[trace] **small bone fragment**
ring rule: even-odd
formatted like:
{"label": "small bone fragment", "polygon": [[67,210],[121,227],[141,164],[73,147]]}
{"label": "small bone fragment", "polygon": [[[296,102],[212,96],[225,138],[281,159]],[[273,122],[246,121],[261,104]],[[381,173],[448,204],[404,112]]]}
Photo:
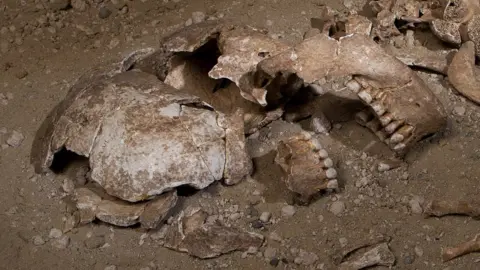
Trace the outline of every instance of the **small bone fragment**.
{"label": "small bone fragment", "polygon": [[480,202],[476,201],[446,201],[434,200],[429,202],[425,208],[424,213],[428,216],[433,216],[440,217],[448,215],[466,215],[471,217],[475,219],[480,219]]}
{"label": "small bone fragment", "polygon": [[186,210],[180,214],[178,218],[168,229],[165,239],[165,247],[189,254],[202,259],[211,258],[237,250],[246,251],[250,247],[259,248],[263,243],[264,239],[262,235],[248,232],[232,227],[227,227],[221,224],[217,221],[211,222],[207,219],[207,215],[202,209],[194,209],[190,211]]}
{"label": "small bone fragment", "polygon": [[351,245],[349,245],[334,253],[332,257],[333,260],[336,265],[341,264],[344,260],[355,252],[363,248],[364,248],[376,245],[382,243],[387,243],[391,240],[390,237],[382,235],[376,235],[378,236],[371,237],[365,240],[364,241],[363,239],[361,243],[355,243]]}
{"label": "small bone fragment", "polygon": [[442,258],[444,262],[446,262],[455,258],[471,253],[480,251],[480,234],[477,234],[473,239],[463,243],[457,246],[444,248],[442,250]]}
{"label": "small bone fragment", "polygon": [[143,228],[153,229],[156,228],[166,219],[169,212],[176,204],[177,200],[177,194],[176,190],[172,190],[174,191],[167,192],[158,196],[150,201],[146,204],[144,212],[140,215],[139,220]]}
{"label": "small bone fragment", "polygon": [[385,266],[389,267],[394,265],[395,261],[395,256],[390,250],[387,243],[382,243],[366,252],[359,258],[355,260],[345,262],[340,265],[339,269],[344,270],[356,270],[363,269],[368,267],[377,266]]}
{"label": "small bone fragment", "polygon": [[448,69],[448,78],[450,82],[455,88],[458,91],[463,95],[475,103],[480,104],[480,84],[478,77],[480,74],[480,69],[475,66],[475,45],[472,41],[468,41],[464,43],[460,49],[453,58],[451,63]]}

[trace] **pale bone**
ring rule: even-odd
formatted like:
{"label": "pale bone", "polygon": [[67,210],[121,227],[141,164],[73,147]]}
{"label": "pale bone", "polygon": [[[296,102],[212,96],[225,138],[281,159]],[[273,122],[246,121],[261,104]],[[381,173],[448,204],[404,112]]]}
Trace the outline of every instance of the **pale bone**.
{"label": "pale bone", "polygon": [[480,252],[480,234],[477,234],[474,238],[466,242],[462,243],[457,246],[453,247],[442,248],[442,260],[445,262],[449,261],[453,259],[470,253],[476,252]]}
{"label": "pale bone", "polygon": [[387,236],[381,235],[374,235],[376,236],[371,236],[367,239],[363,239],[357,243],[351,244],[345,247],[335,251],[332,256],[332,258],[335,264],[341,264],[346,258],[351,256],[352,254],[361,249],[364,248],[376,245],[382,243],[386,243],[390,242],[391,238]]}
{"label": "pale bone", "polygon": [[475,64],[475,44],[471,41],[467,41],[469,42],[464,43],[460,49],[453,58],[451,63],[448,69],[448,78],[450,82],[455,88],[458,91],[463,95],[475,103],[480,104],[480,80],[478,79],[480,75],[480,69]]}
{"label": "pale bone", "polygon": [[480,202],[472,200],[473,201],[462,201],[448,200],[450,201],[442,200],[444,201],[438,200],[433,200],[427,204],[423,213],[427,216],[431,216],[440,217],[448,215],[464,215],[469,216],[476,219],[480,219]]}
{"label": "pale bone", "polygon": [[[214,182],[224,178],[226,169],[226,144],[234,146],[238,154],[239,162],[228,162],[227,164],[248,164],[247,155],[240,152],[242,142],[225,143],[224,139],[244,139],[243,131],[238,128],[229,129],[231,125],[221,127],[216,120],[222,118],[222,114],[211,110],[209,106],[196,97],[173,88],[159,81],[155,76],[136,70],[116,74],[110,77],[97,78],[89,81],[81,80],[82,88],[75,84],[66,99],[59,105],[57,113],[59,117],[50,123],[50,135],[44,137],[44,152],[38,161],[44,171],[51,166],[54,154],[64,148],[77,154],[89,158],[92,180],[98,183],[111,195],[132,202],[143,200],[182,185],[189,185],[198,189],[204,188]],[[238,132],[235,136],[226,136],[227,129]],[[245,176],[250,173],[252,167],[242,167]],[[229,179],[227,183],[237,183],[239,179]]]}
{"label": "pale bone", "polygon": [[[288,189],[301,196],[303,200],[308,201],[316,194],[320,191],[328,189],[333,184],[329,184],[329,179],[333,179],[337,177],[337,173],[333,166],[333,162],[328,157],[328,153],[322,148],[317,140],[305,134],[299,134],[279,143],[277,149],[277,154],[274,161],[281,167],[284,175],[282,179],[285,183]],[[331,166],[321,166],[326,163]]]}
{"label": "pale bone", "polygon": [[264,240],[263,236],[259,234],[247,232],[233,227],[227,227],[217,222],[213,223],[208,222],[207,215],[202,209],[191,209],[190,211],[186,210],[181,212],[175,222],[168,227],[164,245],[165,247],[182,252],[186,252],[190,255],[203,259],[212,258],[238,250],[245,251],[250,247],[259,248],[262,244]]}
{"label": "pale bone", "polygon": [[406,147],[396,153],[402,155],[417,142],[426,136],[438,132],[446,126],[446,113],[442,104],[424,82],[407,66],[394,57],[385,52],[380,46],[366,36],[354,34],[342,37],[338,41],[323,34],[319,34],[304,41],[293,48],[263,61],[258,64],[258,71],[272,79],[280,72],[295,74],[306,83],[312,83],[321,80],[326,77],[331,78],[340,78],[355,75],[355,79],[365,88],[359,95],[368,102],[370,98],[366,95],[369,86],[377,92],[374,98],[381,100],[385,109],[394,120],[415,127],[412,135],[405,143]]}
{"label": "pale bone", "polygon": [[394,265],[395,261],[395,255],[391,252],[387,243],[382,243],[373,248],[366,252],[359,258],[354,260],[341,263],[339,267],[340,270],[356,270],[363,269],[368,267],[377,266],[383,266],[390,267]]}

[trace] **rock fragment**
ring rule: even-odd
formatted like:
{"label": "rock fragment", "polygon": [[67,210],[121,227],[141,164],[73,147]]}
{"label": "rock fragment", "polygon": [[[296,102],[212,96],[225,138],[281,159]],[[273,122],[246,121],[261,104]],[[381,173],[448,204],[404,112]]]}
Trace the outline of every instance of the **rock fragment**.
{"label": "rock fragment", "polygon": [[70,243],[70,237],[66,235],[62,235],[62,236],[58,238],[53,240],[52,242],[52,246],[58,249],[66,249]]}
{"label": "rock fragment", "polygon": [[126,227],[133,225],[137,223],[139,218],[142,214],[144,212],[145,206],[144,204],[131,204],[120,201],[103,200],[98,204],[95,215],[98,219],[111,224],[119,226]]}
{"label": "rock fragment", "polygon": [[154,199],[147,203],[143,212],[139,217],[139,221],[142,227],[151,229],[156,228],[166,219],[169,212],[175,205],[177,201],[177,194],[176,190],[169,192],[165,193],[158,196]]}
{"label": "rock fragment", "polygon": [[334,203],[333,201],[329,208],[329,211],[336,216],[338,216],[342,214],[345,211],[346,207],[344,202],[342,201],[335,201]]}
{"label": "rock fragment", "polygon": [[283,217],[292,217],[296,212],[296,210],[294,206],[290,205],[285,205],[287,206],[282,207],[281,212]]}
{"label": "rock fragment", "polygon": [[13,130],[9,138],[7,139],[6,143],[10,146],[16,148],[20,146],[25,138],[23,134],[15,130]]}

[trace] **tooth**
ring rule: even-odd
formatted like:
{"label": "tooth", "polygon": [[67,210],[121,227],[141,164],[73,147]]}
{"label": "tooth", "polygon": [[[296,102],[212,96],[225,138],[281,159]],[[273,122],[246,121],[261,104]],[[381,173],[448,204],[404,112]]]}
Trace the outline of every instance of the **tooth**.
{"label": "tooth", "polygon": [[365,103],[370,104],[373,100],[373,99],[369,92],[366,91],[366,89],[361,91],[358,94],[358,95]]}
{"label": "tooth", "polygon": [[361,111],[356,114],[355,117],[356,120],[360,125],[365,126],[367,122],[373,118],[373,116],[369,110],[367,109],[362,111]]}
{"label": "tooth", "polygon": [[403,135],[398,133],[395,133],[391,136],[390,141],[390,142],[394,144],[402,142],[404,140],[404,136]]}
{"label": "tooth", "polygon": [[350,81],[345,84],[345,85],[347,88],[355,93],[358,93],[361,89],[362,88],[360,84],[355,80],[350,80]]}
{"label": "tooth", "polygon": [[392,120],[392,115],[389,113],[384,114],[383,116],[379,117],[379,121],[381,122],[382,126],[387,126]]}
{"label": "tooth", "polygon": [[376,101],[370,104],[371,107],[375,112],[378,116],[382,116],[386,111],[386,109],[381,102]]}
{"label": "tooth", "polygon": [[333,179],[337,177],[337,173],[335,169],[334,168],[330,168],[324,173],[326,173],[326,177],[329,179]]}
{"label": "tooth", "polygon": [[366,122],[366,127],[370,129],[371,131],[375,132],[381,129],[381,124],[378,119],[374,118],[374,119],[370,121],[367,124]]}
{"label": "tooth", "polygon": [[320,158],[324,159],[328,158],[328,153],[325,149],[321,149],[318,153]]}
{"label": "tooth", "polygon": [[327,188],[330,189],[337,190],[339,188],[338,181],[337,179],[331,179],[333,180],[329,180],[327,183]]}
{"label": "tooth", "polygon": [[400,143],[396,145],[393,147],[393,150],[397,151],[402,150],[407,146],[403,143]]}
{"label": "tooth", "polygon": [[405,125],[401,127],[395,134],[399,134],[406,138],[410,137],[413,132],[414,128],[414,127],[409,125]]}
{"label": "tooth", "polygon": [[386,133],[390,135],[390,134],[394,133],[397,128],[404,123],[402,122],[404,121],[396,120],[398,121],[394,121],[387,125],[385,128]]}
{"label": "tooth", "polygon": [[326,158],[324,161],[323,159],[324,167],[329,168],[331,168],[333,166],[333,162],[331,158]]}

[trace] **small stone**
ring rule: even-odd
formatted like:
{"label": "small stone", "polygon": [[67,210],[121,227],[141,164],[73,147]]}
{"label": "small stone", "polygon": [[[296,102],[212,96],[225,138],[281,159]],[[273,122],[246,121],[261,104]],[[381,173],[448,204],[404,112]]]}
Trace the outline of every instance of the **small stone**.
{"label": "small stone", "polygon": [[238,213],[234,213],[229,216],[229,219],[233,221],[237,220],[241,217],[240,213],[236,212]]}
{"label": "small stone", "polygon": [[279,264],[280,260],[277,258],[272,258],[269,263],[271,266],[277,267]]}
{"label": "small stone", "polygon": [[61,230],[56,228],[52,228],[50,231],[49,236],[49,238],[53,239],[57,239],[61,237],[63,234]]}
{"label": "small stone", "polygon": [[71,0],[71,4],[72,8],[78,11],[85,11],[87,7],[87,5],[85,1],[83,0]]}
{"label": "small stone", "polygon": [[36,235],[38,236],[34,236],[33,239],[33,244],[36,246],[44,245],[45,243],[44,239],[40,236]]}
{"label": "small stone", "polygon": [[269,239],[273,241],[280,242],[284,241],[283,240],[279,234],[275,232],[271,232],[269,236]]}
{"label": "small stone", "polygon": [[319,215],[318,217],[318,221],[321,222],[325,221],[324,220],[324,216],[323,215]]}
{"label": "small stone", "polygon": [[255,229],[260,229],[264,227],[264,225],[262,221],[258,220],[255,220],[251,222],[251,227]]}
{"label": "small stone", "polygon": [[15,77],[19,79],[22,79],[28,76],[28,72],[26,70],[22,69],[20,70],[15,73]]}
{"label": "small stone", "polygon": [[409,201],[409,205],[411,209],[412,213],[416,214],[420,214],[424,212],[423,211],[420,201],[416,198],[414,198]]}
{"label": "small stone", "polygon": [[299,254],[294,260],[295,264],[308,266],[313,264],[318,260],[318,256],[314,253],[311,253],[300,249]]}
{"label": "small stone", "polygon": [[389,171],[391,169],[390,165],[386,164],[387,163],[380,162],[378,166],[378,171],[381,172]]}
{"label": "small stone", "polygon": [[339,239],[339,244],[340,242],[341,247],[345,247],[348,243],[348,240],[345,238],[343,237]]}
{"label": "small stone", "polygon": [[63,233],[66,233],[72,230],[78,225],[79,221],[79,216],[77,212],[77,215],[73,214],[74,215],[69,215],[66,217],[65,218],[63,226]]}
{"label": "small stone", "polygon": [[58,249],[63,249],[67,248],[70,242],[70,238],[66,235],[62,235],[60,238],[56,239],[52,242],[52,246]]}
{"label": "small stone", "polygon": [[70,5],[70,0],[50,0],[50,5],[51,9],[56,10],[66,10]]}
{"label": "small stone", "polygon": [[98,16],[101,19],[105,19],[109,17],[112,13],[112,11],[106,7],[104,6],[103,6],[99,9]]}
{"label": "small stone", "polygon": [[281,212],[282,212],[282,216],[285,217],[292,217],[296,212],[296,210],[294,206],[290,205],[285,205],[287,206],[282,207]]}
{"label": "small stone", "polygon": [[6,143],[10,146],[15,148],[20,146],[22,143],[24,139],[24,135],[19,132],[14,130],[10,136],[7,140]]}
{"label": "small stone", "polygon": [[168,231],[168,226],[164,226],[161,228],[156,232],[150,235],[150,238],[155,241],[157,241],[165,239],[166,236]]}
{"label": "small stone", "polygon": [[205,21],[206,17],[205,13],[198,11],[192,13],[192,19],[193,23],[197,24],[198,23]]}
{"label": "small stone", "polygon": [[270,260],[271,259],[275,258],[277,255],[277,250],[276,248],[268,247],[267,247],[264,252],[263,255],[265,258]]}
{"label": "small stone", "polygon": [[422,257],[424,253],[422,248],[418,246],[415,246],[414,250],[416,255],[419,257]]}
{"label": "small stone", "polygon": [[190,18],[185,22],[185,26],[187,26],[187,27],[193,24],[193,22],[192,18]]}
{"label": "small stone", "polygon": [[453,113],[456,115],[460,116],[464,116],[466,112],[466,111],[465,107],[461,106],[458,106],[454,107]]}
{"label": "small stone", "polygon": [[258,247],[252,246],[251,246],[247,249],[246,253],[247,251],[247,254],[256,254],[258,251]]}
{"label": "small stone", "polygon": [[[104,222],[119,226],[126,227],[133,225],[139,222],[139,218],[140,218],[145,209],[145,204],[129,204],[122,202],[124,201],[116,200],[112,201],[108,200],[103,200],[98,204],[95,215],[98,219]],[[145,224],[152,224],[157,221],[144,221]]]}
{"label": "small stone", "polygon": [[109,49],[113,49],[117,47],[120,43],[120,40],[117,38],[113,38],[109,43],[108,45]]}
{"label": "small stone", "polygon": [[65,178],[63,184],[62,183],[62,188],[65,193],[69,194],[73,193],[73,192],[75,188],[74,182],[69,178]]}
{"label": "small stone", "polygon": [[324,114],[320,112],[316,112],[311,118],[311,127],[314,132],[318,134],[327,134],[332,128],[332,124]]}
{"label": "small stone", "polygon": [[259,218],[262,222],[266,223],[269,222],[269,221],[271,217],[271,213],[269,212],[263,212],[260,216],[260,218]]}
{"label": "small stone", "polygon": [[117,267],[114,265],[110,265],[108,266],[107,266],[103,269],[106,270],[117,270]]}
{"label": "small stone", "polygon": [[408,265],[412,264],[415,260],[415,257],[412,255],[406,255],[403,259],[404,264]]}
{"label": "small stone", "polygon": [[346,208],[345,203],[341,201],[334,201],[330,206],[329,211],[335,215],[336,216],[338,216],[342,214]]}
{"label": "small stone", "polygon": [[103,236],[92,236],[84,241],[85,246],[89,249],[96,249],[102,247],[105,243],[105,237]]}
{"label": "small stone", "polygon": [[176,205],[177,201],[177,194],[175,190],[164,193],[149,201],[139,219],[140,222],[143,228],[153,229],[158,227],[161,223],[165,221],[167,217],[170,210]]}

